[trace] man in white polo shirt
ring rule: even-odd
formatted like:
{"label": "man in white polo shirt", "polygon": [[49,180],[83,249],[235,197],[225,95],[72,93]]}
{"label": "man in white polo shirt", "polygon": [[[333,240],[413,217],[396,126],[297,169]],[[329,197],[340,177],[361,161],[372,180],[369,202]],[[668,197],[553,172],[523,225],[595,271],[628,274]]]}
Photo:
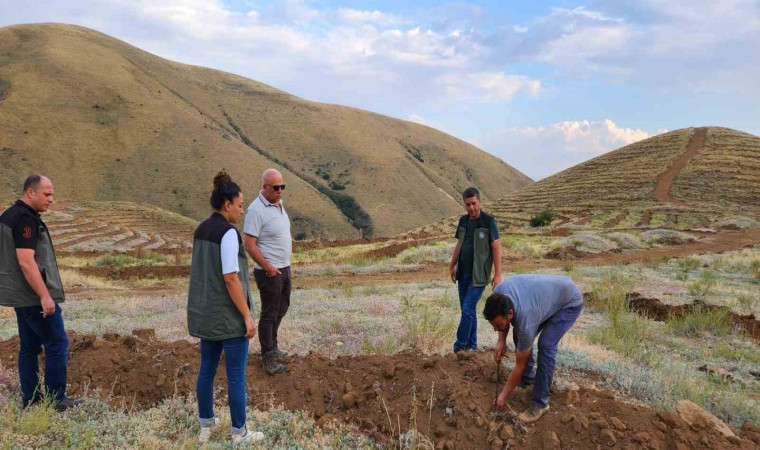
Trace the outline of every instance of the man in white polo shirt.
{"label": "man in white polo shirt", "polygon": [[247,210],[244,227],[245,236],[244,241],[245,248],[254,261],[254,277],[260,293],[261,308],[258,331],[262,355],[262,368],[269,376],[284,372],[285,367],[282,363],[289,353],[278,349],[278,328],[289,307],[291,287],[290,257],[292,249],[292,242],[289,219],[281,200],[285,187],[282,176],[276,169],[267,169],[262,175],[262,189]]}

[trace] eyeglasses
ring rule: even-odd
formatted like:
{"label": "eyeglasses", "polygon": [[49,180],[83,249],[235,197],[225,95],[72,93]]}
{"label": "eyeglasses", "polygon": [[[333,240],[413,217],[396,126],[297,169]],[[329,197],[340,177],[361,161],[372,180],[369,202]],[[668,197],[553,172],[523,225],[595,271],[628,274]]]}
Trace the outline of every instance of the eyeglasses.
{"label": "eyeglasses", "polygon": [[285,184],[279,185],[270,185],[266,184],[266,186],[270,186],[272,189],[276,191],[285,190],[286,186]]}

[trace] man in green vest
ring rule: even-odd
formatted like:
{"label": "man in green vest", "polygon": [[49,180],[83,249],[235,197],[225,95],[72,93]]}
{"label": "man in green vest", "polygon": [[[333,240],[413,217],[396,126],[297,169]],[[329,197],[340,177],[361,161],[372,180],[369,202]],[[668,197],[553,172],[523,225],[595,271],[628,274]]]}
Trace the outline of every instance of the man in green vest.
{"label": "man in green vest", "polygon": [[52,182],[44,176],[35,174],[28,177],[24,183],[22,198],[0,216],[0,306],[14,307],[17,319],[20,344],[18,367],[24,407],[41,401],[43,397],[39,384],[38,355],[44,347],[45,355],[45,393],[60,412],[78,405],[82,401],[66,398],[68,340],[59,303],[65,302],[64,293],[52,243],[47,227],[39,215],[46,211],[53,202],[54,191]]}
{"label": "man in green vest", "polygon": [[[478,188],[470,187],[463,192],[463,199],[467,213],[460,218],[455,236],[458,240],[454,249],[450,265],[450,275],[453,282],[458,282],[461,317],[454,346],[454,352],[473,350],[477,349],[477,320],[476,307],[486,286],[490,283],[495,286],[501,282],[501,252],[498,227],[494,218],[482,211]],[[491,275],[492,265],[494,269],[493,279]]]}

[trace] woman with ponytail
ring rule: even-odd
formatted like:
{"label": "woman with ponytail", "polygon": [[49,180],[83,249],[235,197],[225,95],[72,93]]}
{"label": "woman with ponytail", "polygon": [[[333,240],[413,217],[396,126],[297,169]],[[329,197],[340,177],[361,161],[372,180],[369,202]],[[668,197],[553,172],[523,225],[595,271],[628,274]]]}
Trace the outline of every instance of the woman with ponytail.
{"label": "woman with ponytail", "polygon": [[222,351],[225,357],[233,443],[253,442],[263,439],[263,433],[249,431],[246,426],[246,389],[245,372],[248,356],[249,340],[255,335],[256,329],[252,315],[253,309],[249,288],[247,256],[243,247],[241,237],[234,225],[244,213],[241,188],[222,170],[215,177],[210,202],[214,211],[210,217],[199,225],[195,232],[187,310],[188,328],[191,335],[201,340],[201,363],[197,380],[197,397],[201,430],[199,441],[208,441],[212,428],[219,424],[219,419],[214,415],[213,404],[214,380]]}

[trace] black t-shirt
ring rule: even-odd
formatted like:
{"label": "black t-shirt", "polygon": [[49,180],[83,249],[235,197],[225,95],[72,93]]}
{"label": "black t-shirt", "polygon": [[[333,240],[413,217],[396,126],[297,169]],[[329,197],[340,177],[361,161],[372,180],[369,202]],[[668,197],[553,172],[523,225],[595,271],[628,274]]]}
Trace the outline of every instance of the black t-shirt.
{"label": "black t-shirt", "polygon": [[477,228],[488,228],[490,232],[490,243],[500,238],[497,223],[491,216],[481,211],[480,217],[474,220],[467,215],[461,216],[455,236],[458,239],[458,232],[460,227],[465,227],[465,233],[460,250],[458,269],[461,275],[471,275],[474,262],[474,233]]}
{"label": "black t-shirt", "polygon": [[12,206],[5,211],[0,218],[2,222],[11,228],[16,249],[35,249],[39,238],[40,228],[44,226],[39,216],[39,213],[23,202],[19,200]]}

